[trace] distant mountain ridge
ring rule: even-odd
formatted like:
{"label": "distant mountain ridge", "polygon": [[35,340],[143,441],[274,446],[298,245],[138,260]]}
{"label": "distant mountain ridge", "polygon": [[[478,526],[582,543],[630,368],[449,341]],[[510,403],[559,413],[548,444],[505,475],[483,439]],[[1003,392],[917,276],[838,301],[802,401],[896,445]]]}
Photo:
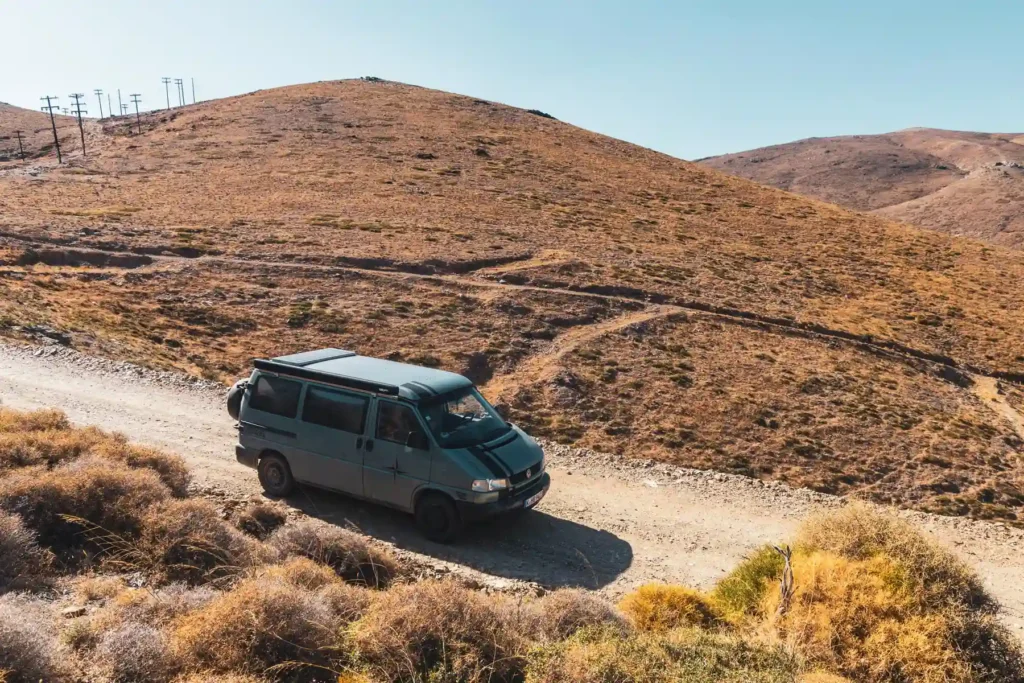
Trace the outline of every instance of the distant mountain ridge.
{"label": "distant mountain ridge", "polygon": [[1024,248],[1024,133],[999,134],[912,128],[886,134],[814,138],[737,153],[703,159],[699,163],[745,178],[861,211],[870,211],[886,217],[961,236],[975,238],[1018,249]]}

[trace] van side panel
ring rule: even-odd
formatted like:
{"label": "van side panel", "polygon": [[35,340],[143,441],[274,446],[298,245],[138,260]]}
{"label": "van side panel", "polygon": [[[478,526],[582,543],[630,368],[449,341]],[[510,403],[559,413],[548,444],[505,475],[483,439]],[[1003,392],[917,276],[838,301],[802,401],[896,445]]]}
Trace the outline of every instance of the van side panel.
{"label": "van side panel", "polygon": [[296,449],[291,471],[297,480],[363,497],[363,453],[364,431],[368,419],[370,398],[356,393],[331,389],[314,384],[307,384],[299,419],[295,422],[301,449]]}

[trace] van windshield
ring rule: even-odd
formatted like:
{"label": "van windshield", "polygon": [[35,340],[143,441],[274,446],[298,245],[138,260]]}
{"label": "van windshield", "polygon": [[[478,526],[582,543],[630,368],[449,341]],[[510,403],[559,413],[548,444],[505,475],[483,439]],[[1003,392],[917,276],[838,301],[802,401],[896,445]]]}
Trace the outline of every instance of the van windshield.
{"label": "van windshield", "polygon": [[510,426],[498,415],[494,409],[479,393],[475,387],[467,387],[420,403],[421,414],[440,446],[447,448],[457,448],[477,445],[496,439],[510,430]]}

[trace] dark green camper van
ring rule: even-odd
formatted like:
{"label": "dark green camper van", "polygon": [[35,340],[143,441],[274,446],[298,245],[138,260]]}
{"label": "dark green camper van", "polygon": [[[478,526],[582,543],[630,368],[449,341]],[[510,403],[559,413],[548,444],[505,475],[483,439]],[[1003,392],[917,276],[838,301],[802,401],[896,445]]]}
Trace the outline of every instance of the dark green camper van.
{"label": "dark green camper van", "polygon": [[440,542],[452,541],[466,522],[533,507],[543,498],[550,484],[541,447],[532,438],[502,418],[466,377],[450,372],[364,356],[338,349],[324,349],[257,361],[252,376],[235,384],[228,396],[228,410],[238,421],[237,461],[257,470],[260,482],[270,496],[287,496],[297,482],[324,488],[414,513],[417,525],[427,537]]}

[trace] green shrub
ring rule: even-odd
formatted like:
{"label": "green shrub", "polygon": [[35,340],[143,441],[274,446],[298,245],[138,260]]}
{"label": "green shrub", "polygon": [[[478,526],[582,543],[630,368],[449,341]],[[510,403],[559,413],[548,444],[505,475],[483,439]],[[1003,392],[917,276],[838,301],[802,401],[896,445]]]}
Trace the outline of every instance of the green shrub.
{"label": "green shrub", "polygon": [[717,583],[710,595],[713,602],[731,619],[756,615],[760,612],[761,604],[769,587],[781,577],[784,566],[784,559],[772,547],[766,545],[756,550]]}

